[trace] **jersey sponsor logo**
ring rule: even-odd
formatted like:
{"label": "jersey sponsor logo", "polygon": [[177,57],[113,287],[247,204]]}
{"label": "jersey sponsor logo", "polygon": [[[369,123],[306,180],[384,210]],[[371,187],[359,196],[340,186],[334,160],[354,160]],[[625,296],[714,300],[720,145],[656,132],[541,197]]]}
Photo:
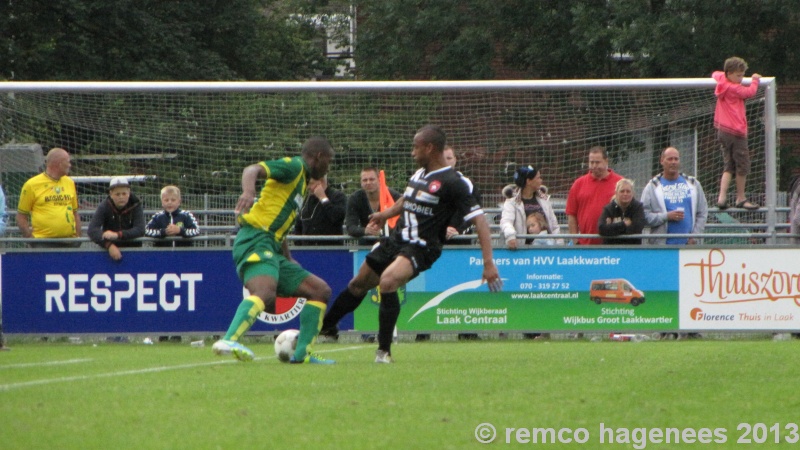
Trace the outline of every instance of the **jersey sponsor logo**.
{"label": "jersey sponsor logo", "polygon": [[415,203],[409,202],[404,202],[403,207],[405,211],[409,211],[414,213],[428,216],[432,216],[434,213],[433,207],[421,205]]}
{"label": "jersey sponsor logo", "polygon": [[434,204],[438,204],[440,199],[438,196],[432,195],[428,193],[423,191],[418,191],[416,197],[417,201]]}
{"label": "jersey sponsor logo", "polygon": [[438,180],[433,180],[429,185],[429,191],[432,193],[434,193],[438,191],[441,187],[441,182]]}
{"label": "jersey sponsor logo", "polygon": [[60,194],[58,195],[45,196],[45,202],[55,202],[61,204],[63,204],[67,202],[71,202],[72,196],[68,195],[62,195]]}

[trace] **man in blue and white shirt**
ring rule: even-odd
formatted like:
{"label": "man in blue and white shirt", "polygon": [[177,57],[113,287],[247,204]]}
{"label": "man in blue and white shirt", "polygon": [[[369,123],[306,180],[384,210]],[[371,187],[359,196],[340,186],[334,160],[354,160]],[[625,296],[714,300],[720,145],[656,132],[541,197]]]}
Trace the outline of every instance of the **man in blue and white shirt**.
{"label": "man in blue and white shirt", "polygon": [[[700,182],[695,178],[680,172],[680,153],[675,147],[668,147],[662,153],[660,161],[663,171],[648,182],[643,191],[641,199],[644,206],[645,217],[652,234],[701,234],[704,230],[708,214],[707,202]],[[677,237],[668,239],[659,238],[649,239],[650,244],[676,244],[681,245],[698,243],[695,238]]]}

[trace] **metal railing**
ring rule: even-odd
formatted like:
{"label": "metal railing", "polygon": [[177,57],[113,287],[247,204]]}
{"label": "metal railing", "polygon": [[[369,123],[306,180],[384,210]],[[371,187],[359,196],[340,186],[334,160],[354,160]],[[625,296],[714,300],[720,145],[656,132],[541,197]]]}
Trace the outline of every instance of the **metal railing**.
{"label": "metal railing", "polygon": [[[789,223],[746,222],[718,223],[711,221],[706,224],[706,231],[701,234],[653,234],[645,233],[637,235],[618,236],[614,239],[644,239],[643,245],[649,245],[646,239],[661,238],[694,238],[702,240],[710,245],[757,243],[761,244],[774,240],[775,245],[791,245],[790,239],[799,237],[788,233]],[[201,227],[201,235],[191,239],[196,247],[231,246],[238,228],[235,224],[234,213],[231,209],[201,209],[192,211]],[[0,248],[20,248],[31,242],[75,242],[83,245],[91,242],[87,237],[68,239],[42,239],[22,238],[16,225],[7,226],[5,236],[0,238]],[[358,239],[345,234],[343,229],[343,235],[291,235],[287,237],[290,243],[298,241],[311,241],[338,246],[358,247]],[[490,225],[494,246],[500,248],[505,247],[504,239],[500,232],[499,220],[501,212],[501,208],[484,208]],[[572,245],[570,241],[579,238],[602,238],[602,236],[585,234],[577,235],[562,233],[558,235],[518,235],[517,238],[529,240],[559,238],[566,242],[555,247]],[[756,211],[721,211],[716,208],[709,208],[709,219],[715,219],[718,214],[735,215],[751,220],[764,216],[767,211],[763,208]],[[88,224],[94,211],[82,211],[82,235],[86,237]],[[147,248],[153,242],[168,240],[179,240],[183,238],[171,238],[157,239],[145,237],[139,239]],[[477,235],[460,235],[452,238],[460,244],[466,241],[476,241]],[[779,217],[787,217],[788,207],[774,208]],[[161,210],[148,209],[144,211],[146,219]],[[555,214],[561,218],[565,217],[563,209],[557,209]],[[8,210],[8,216],[13,218],[16,210]],[[377,238],[363,237],[368,241],[373,241]]]}

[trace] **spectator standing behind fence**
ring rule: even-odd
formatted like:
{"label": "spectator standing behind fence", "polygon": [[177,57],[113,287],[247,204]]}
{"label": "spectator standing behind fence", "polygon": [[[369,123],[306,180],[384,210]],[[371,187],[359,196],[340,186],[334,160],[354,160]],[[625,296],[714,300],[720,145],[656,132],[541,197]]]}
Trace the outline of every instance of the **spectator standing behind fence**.
{"label": "spectator standing behind fence", "polygon": [[[323,235],[342,236],[344,219],[345,218],[347,197],[344,193],[329,186],[327,176],[319,180],[311,180],[308,185],[308,195],[300,211],[299,217],[295,225],[295,235]],[[309,240],[296,241],[298,245],[341,245],[343,241]]]}
{"label": "spectator standing behind fence", "polygon": [[[609,169],[607,150],[603,147],[595,146],[590,149],[588,157],[589,171],[586,175],[579,177],[573,184],[568,194],[566,209],[570,234],[599,234],[598,222],[603,209],[615,192],[616,183],[623,177]],[[601,238],[577,238],[577,245],[597,245],[603,243]]]}
{"label": "spectator standing behind fence", "polygon": [[[646,222],[653,234],[702,234],[707,220],[708,211],[707,202],[700,182],[691,176],[680,173],[680,153],[675,147],[668,147],[662,153],[660,161],[663,171],[648,182],[643,191],[641,200],[643,204]],[[698,243],[697,239],[680,237],[666,239],[660,238],[649,239],[649,243],[654,244],[664,243],[681,245]]]}
{"label": "spectator standing behind fence", "polygon": [[[378,240],[372,241],[363,237],[367,236],[380,236],[383,230],[369,225],[369,215],[380,211],[380,195],[379,172],[377,168],[371,167],[363,168],[360,175],[360,181],[361,189],[354,192],[347,200],[347,209],[345,219],[346,234],[359,239],[359,245],[373,245]],[[389,187],[390,196],[396,201],[400,198],[400,194]]]}
{"label": "spectator standing behind fence", "polygon": [[[452,239],[456,236],[470,234],[474,234],[474,227],[471,222],[465,220],[460,214],[456,213],[452,217],[446,230],[445,239],[447,244],[452,245],[472,245],[475,240],[459,239]],[[470,179],[466,177],[460,172],[456,170],[457,158],[454,150],[452,146],[446,145],[443,152],[445,163],[458,173],[469,186],[470,193],[479,206],[481,203],[481,194],[479,189],[474,185]],[[458,333],[458,340],[479,340],[480,338],[477,333]],[[416,341],[425,341],[430,339],[430,334],[417,334]]]}
{"label": "spectator standing behind fence", "polygon": [[[16,221],[23,238],[75,238],[81,236],[81,224],[78,208],[77,190],[74,181],[68,176],[71,166],[70,154],[62,148],[52,148],[45,157],[45,171],[27,180],[22,188],[17,209]],[[80,247],[80,242],[34,242],[27,243],[31,247]]]}
{"label": "spectator standing behind fence", "polygon": [[[513,250],[526,243],[531,243],[531,240],[518,239],[516,235],[523,235],[528,234],[527,224],[527,218],[535,213],[541,213],[546,220],[547,224],[544,228],[550,234],[560,234],[560,227],[557,221],[552,205],[546,192],[542,185],[541,171],[530,165],[517,168],[514,174],[514,186],[508,185],[502,190],[506,199],[503,205],[500,222],[500,229],[505,239],[506,247]],[[564,243],[560,239],[556,243]]]}
{"label": "spectator standing behind fence", "polygon": [[[452,218],[446,232],[446,239],[448,244],[453,245],[469,245],[474,242],[471,240],[451,239],[458,235],[474,234],[474,228],[470,221],[465,221],[456,213]],[[457,162],[457,158],[453,149],[451,146],[446,146],[443,153],[446,163],[455,170]],[[464,176],[461,172],[456,172],[467,182],[470,187],[471,194],[479,205],[481,204],[481,193],[477,186],[474,185],[470,179]]]}
{"label": "spectator standing behind fence", "polygon": [[747,63],[740,57],[730,57],[724,63],[724,71],[714,71],[712,77],[717,83],[715,94],[717,98],[714,116],[714,122],[723,155],[724,167],[720,182],[720,190],[717,202],[718,209],[724,210],[728,207],[727,194],[731,179],[735,177],[735,186],[736,192],[735,207],[751,210],[759,209],[759,205],[748,200],[745,193],[746,178],[750,171],[751,162],[747,142],[748,127],[746,118],[744,100],[753,97],[758,90],[760,75],[756,73],[752,75],[749,86],[742,86],[744,74],[748,67]]}
{"label": "spectator standing behind fence", "polygon": [[200,235],[200,229],[192,212],[180,209],[182,202],[180,189],[172,184],[161,189],[161,201],[163,210],[153,215],[145,228],[145,235],[152,238],[161,239],[171,237],[188,239],[159,240],[154,243],[154,247],[185,247],[193,245],[190,238]]}
{"label": "spectator standing behind fence", "polygon": [[641,238],[621,238],[617,236],[641,234],[646,223],[643,205],[640,201],[634,198],[634,182],[629,179],[622,179],[617,182],[614,197],[604,208],[598,223],[599,234],[604,237],[604,244],[612,245],[619,244],[640,245],[642,242]]}
{"label": "spectator standing behind fence", "polygon": [[110,257],[117,262],[123,257],[119,247],[141,247],[143,242],[134,240],[145,235],[145,227],[143,206],[140,201],[131,191],[129,181],[123,177],[113,177],[109,184],[109,196],[99,204],[88,227],[88,235],[91,240],[107,250]]}

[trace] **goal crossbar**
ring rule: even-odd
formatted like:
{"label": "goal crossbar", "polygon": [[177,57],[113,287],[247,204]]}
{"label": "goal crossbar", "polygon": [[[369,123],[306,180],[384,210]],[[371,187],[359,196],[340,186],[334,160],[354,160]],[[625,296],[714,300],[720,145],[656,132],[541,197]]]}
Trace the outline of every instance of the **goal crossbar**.
{"label": "goal crossbar", "polygon": [[[666,78],[664,79],[588,79],[566,80],[488,80],[392,81],[355,81],[339,82],[331,81],[309,82],[218,82],[194,81],[176,82],[172,81],[154,82],[134,81],[112,82],[91,82],[69,81],[41,82],[0,82],[0,92],[48,91],[53,92],[263,92],[382,92],[405,91],[415,92],[422,91],[456,91],[469,90],[473,91],[518,90],[585,90],[632,89],[664,89],[713,87],[716,83],[712,78]],[[760,80],[762,86],[772,86],[775,82],[774,77],[765,77]],[[744,78],[745,85],[749,82],[750,78]]]}

